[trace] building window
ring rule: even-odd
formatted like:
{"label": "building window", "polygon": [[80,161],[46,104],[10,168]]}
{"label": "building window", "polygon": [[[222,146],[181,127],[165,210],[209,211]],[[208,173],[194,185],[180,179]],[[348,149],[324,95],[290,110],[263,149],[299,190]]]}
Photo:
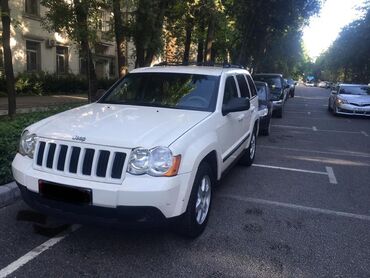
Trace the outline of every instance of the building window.
{"label": "building window", "polygon": [[98,25],[98,29],[104,33],[110,32],[112,29],[112,24],[111,17],[109,13],[105,11],[101,11],[99,17]]}
{"label": "building window", "polygon": [[68,47],[58,46],[56,48],[56,56],[57,74],[60,75],[67,74],[68,72]]}
{"label": "building window", "polygon": [[40,5],[39,0],[25,0],[25,13],[29,15],[38,16],[39,16],[39,9]]}
{"label": "building window", "polygon": [[40,42],[28,41],[26,41],[26,45],[27,63],[27,71],[31,72],[38,71],[41,69],[41,59]]}

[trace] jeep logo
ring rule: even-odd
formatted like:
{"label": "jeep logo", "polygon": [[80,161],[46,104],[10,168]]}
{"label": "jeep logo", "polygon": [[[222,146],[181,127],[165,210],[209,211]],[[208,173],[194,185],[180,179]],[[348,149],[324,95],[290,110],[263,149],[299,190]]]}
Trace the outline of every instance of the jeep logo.
{"label": "jeep logo", "polygon": [[83,142],[86,141],[86,137],[77,136],[77,135],[73,137],[72,140]]}

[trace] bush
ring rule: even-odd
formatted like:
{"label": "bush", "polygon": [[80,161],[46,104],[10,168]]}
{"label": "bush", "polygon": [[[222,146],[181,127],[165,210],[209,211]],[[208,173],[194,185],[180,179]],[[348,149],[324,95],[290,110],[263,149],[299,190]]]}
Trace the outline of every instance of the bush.
{"label": "bush", "polygon": [[17,115],[14,119],[10,119],[6,116],[0,117],[0,185],[7,183],[13,180],[11,169],[11,163],[15,156],[17,152],[20,136],[24,128],[33,123],[57,113],[67,110],[78,105],[71,105],[67,106],[63,106],[57,107],[45,112],[36,112],[24,114]]}
{"label": "bush", "polygon": [[[59,76],[56,74],[52,74],[42,72],[38,73],[24,73],[17,76],[15,86],[16,91],[17,95],[38,95],[61,94],[73,94],[86,93],[88,89],[88,82],[86,77],[78,75],[70,74]],[[106,90],[117,80],[113,79],[104,79],[102,80],[98,80],[98,89],[102,89]],[[0,92],[6,92],[6,85],[4,77],[0,77]]]}

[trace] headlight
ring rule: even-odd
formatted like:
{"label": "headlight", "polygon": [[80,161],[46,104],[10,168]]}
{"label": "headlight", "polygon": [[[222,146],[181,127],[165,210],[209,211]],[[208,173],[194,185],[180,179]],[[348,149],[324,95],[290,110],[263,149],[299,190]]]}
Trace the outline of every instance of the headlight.
{"label": "headlight", "polygon": [[137,148],[132,151],[129,162],[128,168],[128,172],[132,174],[137,175],[148,174],[154,176],[176,176],[180,165],[181,156],[173,156],[171,150],[166,147],[156,147],[150,150],[142,148]]}
{"label": "headlight", "polygon": [[33,158],[35,148],[36,140],[36,135],[34,134],[29,134],[31,133],[27,130],[26,130],[22,133],[19,146],[19,153],[23,155],[25,155],[31,158]]}
{"label": "headlight", "polygon": [[348,103],[348,101],[344,99],[340,99],[338,98],[337,97],[336,102],[337,105],[346,104]]}

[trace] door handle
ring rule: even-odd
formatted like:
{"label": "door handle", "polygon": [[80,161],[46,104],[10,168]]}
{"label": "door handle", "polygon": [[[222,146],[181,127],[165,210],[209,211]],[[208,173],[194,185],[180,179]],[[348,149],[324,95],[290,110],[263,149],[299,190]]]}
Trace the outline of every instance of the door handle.
{"label": "door handle", "polygon": [[241,116],[240,114],[237,118],[237,119],[239,122],[243,120],[245,117],[245,116],[243,113]]}

